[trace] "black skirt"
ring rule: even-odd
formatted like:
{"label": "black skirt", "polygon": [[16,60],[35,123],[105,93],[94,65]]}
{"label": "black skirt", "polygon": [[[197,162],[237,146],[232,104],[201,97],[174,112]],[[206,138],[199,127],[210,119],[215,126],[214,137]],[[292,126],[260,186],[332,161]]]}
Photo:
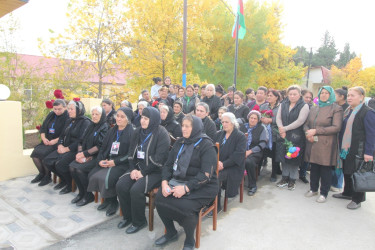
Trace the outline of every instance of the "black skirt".
{"label": "black skirt", "polygon": [[46,145],[42,142],[36,146],[32,152],[33,153],[29,156],[32,158],[38,158],[42,160],[49,154],[55,150],[57,149],[57,144],[51,146],[47,145]]}
{"label": "black skirt", "polygon": [[76,169],[81,170],[83,172],[88,174],[97,164],[96,159],[96,157],[91,160],[87,162],[83,163],[79,163],[75,161],[75,160],[70,163],[69,166]]}

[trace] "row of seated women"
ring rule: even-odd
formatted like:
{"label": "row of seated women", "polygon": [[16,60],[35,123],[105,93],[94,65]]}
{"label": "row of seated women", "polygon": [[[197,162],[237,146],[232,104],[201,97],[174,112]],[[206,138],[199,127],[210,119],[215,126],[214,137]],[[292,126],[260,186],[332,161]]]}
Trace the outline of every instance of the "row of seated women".
{"label": "row of seated women", "polygon": [[[107,122],[105,109],[97,106],[91,110],[92,121],[85,116],[85,106],[79,101],[71,101],[67,106],[67,112],[64,100],[55,100],[52,112],[45,119],[40,132],[42,141],[34,150],[31,156],[40,173],[31,182],[44,186],[51,182],[51,170],[62,180],[53,189],[61,189],[60,194],[72,192],[72,178],[78,186],[79,193],[71,202],[79,206],[83,206],[95,200],[92,192],[99,191],[104,201],[97,210],[105,210],[108,216],[115,214],[120,203],[124,218],[117,227],[122,228],[128,226],[126,233],[135,233],[146,226],[145,208],[146,194],[152,189],[160,187],[156,197],[156,208],[167,230],[166,234],[156,241],[155,245],[162,245],[177,237],[177,232],[172,221],[176,221],[184,228],[186,235],[185,245],[186,249],[194,247],[194,232],[198,218],[198,213],[202,207],[209,205],[220,191],[216,174],[217,164],[219,168],[220,183],[227,187],[228,197],[235,196],[243,176],[245,157],[251,155],[258,160],[262,142],[261,133],[254,133],[254,127],[264,128],[260,123],[260,112],[250,111],[248,129],[251,135],[247,140],[244,134],[239,131],[235,116],[231,113],[223,113],[223,130],[217,133],[214,140],[220,143],[220,160],[218,164],[213,140],[204,133],[204,119],[189,114],[182,119],[181,135],[170,150],[170,134],[162,125],[162,118],[168,119],[171,113],[165,108],[157,109],[149,106],[143,109],[139,127],[135,129],[132,123],[134,112],[125,106],[117,110],[115,118],[116,124],[111,129]],[[249,168],[248,172],[252,174],[250,179],[255,179],[255,170]],[[257,165],[248,157],[247,161],[249,166]]]}

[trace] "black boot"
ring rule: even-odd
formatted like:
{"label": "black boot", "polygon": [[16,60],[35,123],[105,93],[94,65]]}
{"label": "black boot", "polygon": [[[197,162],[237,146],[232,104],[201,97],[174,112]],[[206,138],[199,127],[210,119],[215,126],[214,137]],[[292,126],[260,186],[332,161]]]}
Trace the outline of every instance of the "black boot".
{"label": "black boot", "polygon": [[51,181],[52,183],[51,177],[47,175],[43,177],[43,178],[38,185],[39,186],[43,186],[48,185]]}
{"label": "black boot", "polygon": [[104,199],[103,203],[98,206],[97,210],[99,210],[99,211],[107,209],[110,204],[111,203],[110,198],[105,198],[107,199]]}
{"label": "black boot", "polygon": [[119,207],[119,204],[117,200],[117,197],[113,197],[111,201],[109,207],[108,207],[106,212],[106,216],[110,216],[114,215],[117,211]]}
{"label": "black boot", "polygon": [[39,182],[44,178],[44,174],[39,173],[32,181],[31,179],[31,183],[38,183]]}
{"label": "black boot", "polygon": [[83,199],[76,203],[78,204],[75,205],[80,206],[84,206],[94,201],[95,199],[94,195],[90,192],[88,192],[84,197]]}

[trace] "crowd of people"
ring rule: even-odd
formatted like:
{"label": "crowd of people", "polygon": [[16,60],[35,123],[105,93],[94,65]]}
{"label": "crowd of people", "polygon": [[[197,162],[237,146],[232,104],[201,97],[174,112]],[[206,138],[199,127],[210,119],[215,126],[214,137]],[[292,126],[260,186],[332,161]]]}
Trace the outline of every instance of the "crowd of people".
{"label": "crowd of people", "polygon": [[42,142],[35,147],[31,156],[39,173],[31,182],[43,187],[51,182],[51,171],[62,180],[54,187],[61,195],[72,192],[72,179],[80,190],[71,203],[81,207],[94,201],[93,192],[99,192],[104,201],[97,209],[105,211],[107,216],[111,216],[121,209],[123,216],[117,228],[126,228],[126,234],[134,234],[148,225],[145,215],[146,193],[159,187],[155,202],[158,213],[166,229],[166,233],[154,242],[159,247],[178,238],[174,220],[182,226],[186,235],[183,249],[193,249],[195,244],[194,233],[201,208],[210,205],[218,195],[218,212],[222,209],[220,198],[223,188],[229,198],[237,195],[242,178],[247,175],[248,196],[253,196],[257,191],[257,177],[262,167],[267,165],[267,158],[271,158],[272,166],[270,181],[280,188],[295,190],[297,178],[307,184],[306,172],[310,170],[310,186],[305,194],[307,198],[316,196],[319,203],[326,202],[329,191],[336,192],[334,198],[350,200],[347,209],[358,209],[365,200],[365,193],[355,192],[351,176],[356,170],[356,157],[361,157],[366,161],[373,161],[375,146],[375,127],[370,125],[375,122],[374,100],[366,98],[366,91],[360,85],[349,89],[344,87],[336,90],[329,86],[323,86],[314,100],[312,92],[293,85],[284,90],[268,89],[262,86],[255,90],[250,88],[243,93],[231,87],[226,90],[220,85],[190,85],[185,88],[171,83],[171,79],[167,77],[163,80],[156,76],[151,91],[142,90],[136,109],[126,99],[116,111],[112,100],[104,99],[101,105],[90,110],[91,119],[85,116],[86,111],[83,103],[77,99],[69,102],[58,98],[53,104],[53,110],[46,117],[40,130]]}

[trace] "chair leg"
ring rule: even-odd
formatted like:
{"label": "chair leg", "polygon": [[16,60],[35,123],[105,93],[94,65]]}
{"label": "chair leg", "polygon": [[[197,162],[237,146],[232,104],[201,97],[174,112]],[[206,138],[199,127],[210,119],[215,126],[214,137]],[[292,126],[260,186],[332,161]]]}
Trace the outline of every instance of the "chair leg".
{"label": "chair leg", "polygon": [[53,182],[55,185],[57,181],[57,177],[56,174],[52,173],[53,178]]}
{"label": "chair leg", "polygon": [[98,203],[98,193],[96,190],[94,195],[95,199],[94,198],[95,203]]}
{"label": "chair leg", "polygon": [[104,198],[101,198],[101,205],[104,201]]}
{"label": "chair leg", "polygon": [[200,246],[200,236],[201,232],[202,216],[202,209],[199,213],[197,226],[196,227],[196,239],[195,248],[199,248]]}
{"label": "chair leg", "polygon": [[76,184],[74,180],[72,180],[72,192],[75,192],[77,188]]}
{"label": "chair leg", "polygon": [[244,185],[244,181],[245,177],[244,175],[241,181],[240,188],[240,203],[243,203],[243,199]]}
{"label": "chair leg", "polygon": [[122,217],[123,217],[123,215],[121,207],[120,207],[119,211],[120,209],[119,216]]}
{"label": "chair leg", "polygon": [[218,202],[218,198],[216,195],[215,202],[214,200],[215,206],[213,212],[213,230],[216,231],[217,225],[217,208]]}
{"label": "chair leg", "polygon": [[149,195],[149,204],[148,202],[149,208],[149,231],[153,231],[154,223],[154,193],[152,190]]}
{"label": "chair leg", "polygon": [[227,210],[228,198],[226,194],[226,192],[225,190],[224,203],[223,211],[226,212]]}

